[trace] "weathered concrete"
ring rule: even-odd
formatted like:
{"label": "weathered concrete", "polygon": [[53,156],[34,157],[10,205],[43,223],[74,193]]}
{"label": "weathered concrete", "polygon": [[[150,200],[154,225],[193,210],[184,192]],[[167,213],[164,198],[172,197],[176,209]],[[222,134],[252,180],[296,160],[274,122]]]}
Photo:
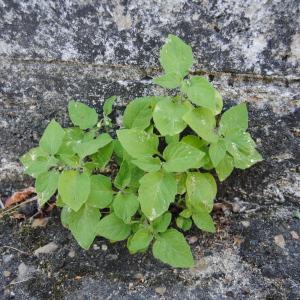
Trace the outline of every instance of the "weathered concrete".
{"label": "weathered concrete", "polygon": [[[300,13],[300,1],[191,1],[179,0],[149,1],[5,1],[0,1],[0,194],[4,199],[13,191],[32,183],[31,179],[23,175],[18,160],[19,156],[37,143],[42,132],[50,119],[54,117],[65,125],[69,122],[65,112],[68,100],[74,98],[93,105],[100,113],[102,100],[111,95],[118,95],[118,109],[113,118],[119,121],[119,115],[126,103],[136,96],[158,94],[163,91],[151,84],[151,78],[159,72],[158,51],[168,33],[177,34],[191,44],[198,62],[193,71],[208,77],[220,91],[227,107],[235,102],[248,101],[250,113],[250,129],[264,158],[263,162],[246,171],[235,171],[231,177],[219,187],[218,201],[235,203],[236,212],[213,212],[220,231],[215,236],[203,235],[197,231],[193,232],[199,240],[191,247],[198,262],[196,269],[188,271],[173,270],[153,260],[150,255],[129,256],[122,243],[108,247],[107,251],[91,249],[87,252],[80,250],[68,233],[62,229],[55,215],[45,229],[34,229],[7,222],[1,222],[0,243],[31,252],[53,240],[59,247],[57,252],[44,258],[31,258],[7,249],[1,254],[0,279],[5,287],[2,291],[8,299],[10,293],[15,293],[17,299],[81,299],[118,298],[131,299],[155,299],[159,297],[156,288],[166,288],[164,299],[300,299],[299,273],[300,267],[299,242],[291,232],[300,233],[300,221],[293,217],[293,212],[300,208],[299,148],[300,102]],[[35,277],[23,283],[7,285],[18,276],[18,267],[22,262],[36,269]],[[282,249],[275,241],[277,235],[282,235],[285,244]],[[3,277],[3,270],[13,273],[9,278]],[[9,253],[14,253],[14,259],[6,263]],[[75,258],[68,255],[71,250],[75,250]],[[96,243],[100,246],[105,242],[99,238]]]}

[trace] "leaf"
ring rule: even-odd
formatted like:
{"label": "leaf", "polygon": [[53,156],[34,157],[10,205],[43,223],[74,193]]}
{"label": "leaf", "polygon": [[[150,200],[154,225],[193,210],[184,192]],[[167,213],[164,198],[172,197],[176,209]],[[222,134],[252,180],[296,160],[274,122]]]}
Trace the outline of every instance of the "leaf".
{"label": "leaf", "polygon": [[127,106],[124,112],[123,119],[123,123],[126,129],[127,128],[137,128],[142,130],[147,128],[150,124],[150,122],[152,118],[152,114],[154,107],[158,100],[166,98],[167,100],[167,97],[143,97],[141,98],[137,98],[130,102]]}
{"label": "leaf", "polygon": [[136,160],[132,160],[131,162],[142,170],[148,172],[154,172],[160,170],[161,166],[161,162],[159,158],[158,157],[152,158],[154,157],[145,157]]}
{"label": "leaf", "polygon": [[216,172],[220,181],[224,181],[232,172],[234,168],[234,164],[233,159],[229,154],[226,154],[222,161],[216,166]]}
{"label": "leaf", "polygon": [[199,150],[194,147],[182,142],[179,142],[170,144],[166,147],[163,153],[164,158],[166,161],[163,166],[167,172],[183,172],[189,169],[194,168],[199,168],[202,164],[202,159],[204,156],[206,154]]}
{"label": "leaf", "polygon": [[153,221],[152,225],[155,232],[165,232],[168,228],[170,224],[172,216],[173,215],[169,212],[167,212],[165,213]]}
{"label": "leaf", "polygon": [[20,160],[24,167],[24,172],[29,175],[36,178],[39,175],[45,172],[50,168],[57,165],[58,160],[54,157],[52,156],[48,157],[46,153],[40,148],[33,148],[28,152],[21,157]]}
{"label": "leaf", "polygon": [[107,239],[114,241],[121,241],[127,238],[129,235],[131,231],[131,225],[125,223],[113,213],[111,213],[111,214],[101,219],[98,225],[96,230],[98,235],[99,235]]}
{"label": "leaf", "polygon": [[176,142],[180,141],[179,140],[179,134],[172,136],[166,135],[165,138],[166,143],[169,144]]}
{"label": "leaf", "polygon": [[168,100],[163,100],[157,103],[154,109],[153,115],[153,119],[156,127],[163,136],[167,135],[172,136],[177,134],[183,131],[186,127],[186,123],[182,119],[183,115],[187,113],[189,110],[187,106],[183,104],[179,103],[175,103],[170,99],[166,99]]}
{"label": "leaf", "polygon": [[91,184],[89,175],[85,173],[80,174],[80,173],[74,170],[65,170],[60,174],[58,184],[58,191],[61,197],[63,202],[67,204],[69,207],[75,211],[78,211],[83,204],[87,201],[90,191]]}
{"label": "leaf", "polygon": [[192,102],[197,105],[208,109],[215,115],[219,113],[220,111],[220,98],[221,100],[220,95],[213,86],[205,77],[197,76],[193,76],[188,83],[188,87],[186,92],[189,99]]}
{"label": "leaf", "polygon": [[221,95],[215,88],[215,100],[216,104],[215,111],[215,115],[217,115],[221,113],[223,106],[223,100]]}
{"label": "leaf", "polygon": [[194,147],[200,150],[202,150],[204,146],[208,145],[206,141],[202,139],[197,136],[193,135],[185,135],[181,140],[181,142],[185,143]]}
{"label": "leaf", "polygon": [[245,131],[248,127],[248,114],[247,107],[245,103],[242,103],[231,108],[222,114],[222,116],[219,125],[220,129],[219,129],[221,134],[225,135],[225,136],[231,132],[238,131]]}
{"label": "leaf", "polygon": [[131,218],[137,211],[139,207],[139,203],[137,197],[134,193],[126,192],[119,192],[115,197],[113,203],[113,207],[115,215],[121,219],[126,223],[130,222]]}
{"label": "leaf", "polygon": [[113,142],[111,142],[105,146],[97,151],[96,153],[92,155],[92,159],[94,163],[95,162],[97,166],[97,168],[101,169],[106,167],[110,160],[114,149],[114,145]]}
{"label": "leaf", "polygon": [[161,86],[165,88],[173,89],[180,86],[182,80],[182,76],[177,73],[167,73],[167,74],[157,77],[153,79],[153,83],[154,83]]}
{"label": "leaf", "polygon": [[114,181],[114,185],[119,189],[123,189],[129,185],[131,180],[131,170],[129,165],[127,161],[125,160],[123,160],[123,161],[118,172],[116,177]]}
{"label": "leaf", "polygon": [[103,111],[104,115],[108,116],[112,111],[112,107],[117,98],[116,96],[112,96],[110,97],[104,101],[103,107]]}
{"label": "leaf", "polygon": [[217,192],[217,188],[216,183],[212,175],[208,173],[202,173],[192,172],[187,174],[187,180],[186,184],[187,188],[187,193],[190,201],[195,210],[202,212],[210,212],[213,208],[213,201],[215,197]]}
{"label": "leaf", "polygon": [[133,254],[137,253],[137,252],[148,248],[153,238],[153,236],[149,230],[150,229],[144,228],[139,230],[130,238],[130,239],[128,242],[128,248],[131,254]]}
{"label": "leaf", "polygon": [[226,152],[226,146],[225,142],[221,139],[219,139],[216,143],[212,143],[209,148],[209,155],[213,165],[215,167],[222,161],[225,156]]}
{"label": "leaf", "polygon": [[11,207],[13,205],[24,201],[30,196],[34,193],[35,193],[35,188],[31,187],[27,187],[29,188],[24,189],[21,191],[16,192],[10,197],[5,201],[5,208]]}
{"label": "leaf", "polygon": [[107,177],[99,174],[100,175],[92,175],[90,178],[91,183],[91,187],[86,204],[92,207],[98,208],[101,209],[105,208],[109,206],[113,199],[113,194],[111,182],[110,178]]}
{"label": "leaf", "polygon": [[183,120],[202,138],[207,141],[211,143],[215,143],[218,139],[218,137],[214,131],[215,129],[216,123],[215,118],[212,112],[209,110],[205,108],[196,108],[191,111],[190,111],[183,116]]}
{"label": "leaf", "polygon": [[70,118],[73,124],[80,127],[82,129],[86,129],[91,128],[97,124],[98,120],[98,116],[95,110],[96,109],[91,108],[85,104],[71,100],[68,104],[68,110]]}
{"label": "leaf", "polygon": [[255,148],[255,143],[248,132],[235,132],[226,136],[225,140],[226,144],[227,151],[233,156],[234,160],[234,167],[241,169],[245,169],[262,160],[262,156],[259,153]]}
{"label": "leaf", "polygon": [[176,218],[176,223],[177,227],[185,231],[190,230],[191,226],[192,226],[192,222],[190,218],[184,218],[180,216]]}
{"label": "leaf", "polygon": [[186,180],[187,176],[186,173],[178,173],[175,175],[177,186],[177,194],[182,195],[186,192]]}
{"label": "leaf", "polygon": [[212,218],[209,213],[205,212],[196,212],[198,213],[193,213],[192,218],[196,226],[200,229],[208,232],[215,233],[216,231],[214,223]]}
{"label": "leaf", "polygon": [[112,141],[112,139],[109,134],[105,133],[104,133],[100,135],[95,139],[89,140],[85,142],[84,141],[82,142],[76,143],[73,147],[74,151],[79,155],[81,159],[89,155],[93,154],[99,150],[99,149],[104,147]]}
{"label": "leaf", "polygon": [[100,213],[98,208],[94,208],[86,205],[84,205],[76,212],[70,209],[71,208],[64,207],[62,211],[61,218],[63,225],[67,227],[72,233],[79,245],[86,250],[90,247],[94,240],[96,236],[96,230],[100,220]]}
{"label": "leaf", "polygon": [[52,155],[56,154],[62,143],[65,133],[65,132],[61,126],[53,119],[48,125],[45,130],[40,140],[39,145],[41,149],[47,153]]}
{"label": "leaf", "polygon": [[177,73],[183,77],[188,74],[188,72],[191,67],[193,63],[193,56],[191,47],[183,42],[180,38],[170,34],[168,37],[166,42],[160,51],[160,58],[159,60],[166,73]]}
{"label": "leaf", "polygon": [[176,180],[173,175],[165,172],[163,170],[147,174],[142,177],[140,181],[140,185],[138,193],[139,194],[138,199],[141,205],[141,209],[147,218],[151,221],[160,216],[166,211],[168,210],[170,203],[174,201],[177,190]]}
{"label": "leaf", "polygon": [[122,146],[132,157],[137,158],[145,156],[151,156],[156,153],[159,141],[157,136],[153,134],[137,129],[125,129],[121,130],[118,130],[117,133],[118,138]]}
{"label": "leaf", "polygon": [[194,262],[190,248],[186,241],[184,237],[181,233],[174,229],[170,229],[163,233],[161,233],[153,245],[153,253],[154,257],[174,267],[181,268],[189,268],[194,266]]}
{"label": "leaf", "polygon": [[140,184],[139,182],[142,177],[144,176],[145,172],[134,165],[135,164],[129,163],[131,175],[131,179],[130,184],[129,183],[130,188],[138,190],[137,189],[139,188]]}
{"label": "leaf", "polygon": [[35,182],[35,186],[38,198],[39,204],[41,206],[47,202],[56,191],[58,186],[58,182],[59,174],[57,171],[51,170],[51,171],[40,174],[37,178]]}

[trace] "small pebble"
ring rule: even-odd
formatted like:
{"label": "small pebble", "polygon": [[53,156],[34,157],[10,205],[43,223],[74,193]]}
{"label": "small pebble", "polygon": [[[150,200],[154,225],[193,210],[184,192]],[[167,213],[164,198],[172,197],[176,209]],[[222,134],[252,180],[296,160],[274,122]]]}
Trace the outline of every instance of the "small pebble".
{"label": "small pebble", "polygon": [[40,254],[46,254],[55,252],[58,248],[58,245],[56,243],[52,242],[49,243],[39,248],[34,251],[34,255],[38,256]]}
{"label": "small pebble", "polygon": [[11,272],[9,271],[4,271],[3,273],[4,277],[9,277],[11,274]]}
{"label": "small pebble", "polygon": [[138,273],[133,276],[134,278],[143,282],[145,281],[145,278],[143,274],[142,273]]}
{"label": "small pebble", "polygon": [[241,209],[239,204],[237,203],[233,203],[232,206],[232,211],[236,213],[240,212]]}
{"label": "small pebble", "polygon": [[96,244],[94,244],[93,247],[94,250],[99,250],[101,248]]}
{"label": "small pebble", "polygon": [[75,251],[74,250],[70,250],[68,254],[68,255],[70,258],[74,258],[75,256]]}
{"label": "small pebble", "polygon": [[128,289],[133,289],[134,285],[131,281],[128,286]]}
{"label": "small pebble", "polygon": [[159,288],[155,288],[155,292],[163,296],[165,294],[166,290],[166,288],[164,287],[157,287]]}
{"label": "small pebble", "polygon": [[105,244],[101,245],[102,252],[103,251],[107,251],[108,248],[106,244]]}
{"label": "small pebble", "polygon": [[109,260],[117,260],[118,259],[118,255],[114,254],[110,254],[106,256],[106,259]]}
{"label": "small pebble", "polygon": [[242,221],[241,223],[245,228],[246,226],[246,228],[250,226],[250,222],[248,221]]}
{"label": "small pebble", "polygon": [[294,239],[298,240],[299,238],[299,236],[297,232],[295,231],[291,231],[290,234],[292,235],[293,239]]}
{"label": "small pebble", "polygon": [[274,241],[276,245],[282,248],[285,248],[285,240],[282,234],[274,236]]}
{"label": "small pebble", "polygon": [[8,255],[3,255],[3,263],[7,264],[8,263],[12,260],[13,256],[12,254],[6,254]]}
{"label": "small pebble", "polygon": [[197,242],[198,240],[199,239],[195,236],[192,236],[188,238],[188,242],[189,244],[193,244]]}

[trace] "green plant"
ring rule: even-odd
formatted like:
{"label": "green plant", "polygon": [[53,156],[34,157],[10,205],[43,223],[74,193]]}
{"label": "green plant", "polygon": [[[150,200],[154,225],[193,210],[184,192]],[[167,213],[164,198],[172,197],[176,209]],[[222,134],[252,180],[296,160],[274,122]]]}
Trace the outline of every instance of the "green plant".
{"label": "green plant", "polygon": [[[56,197],[57,206],[62,207],[61,218],[63,225],[69,228],[81,247],[88,249],[97,235],[112,241],[126,240],[130,253],[145,252],[152,242],[153,256],[174,267],[193,267],[193,258],[189,247],[181,231],[189,230],[193,222],[199,229],[209,232],[215,232],[214,222],[210,214],[213,208],[213,202],[217,192],[217,187],[214,176],[208,171],[215,169],[220,182],[224,180],[230,175],[234,168],[245,169],[262,159],[255,147],[255,143],[247,132],[248,118],[246,104],[235,105],[220,116],[223,104],[221,95],[205,77],[188,75],[194,61],[191,48],[176,36],[170,35],[160,52],[160,62],[165,72],[162,76],[155,78],[153,82],[167,89],[174,89],[175,96],[159,96],[136,98],[126,106],[123,118],[123,128],[116,131],[116,138],[112,138],[109,133],[112,129],[112,123],[109,117],[116,97],[107,99],[103,108],[103,116],[100,121],[95,110],[80,102],[70,101],[68,107],[69,115],[74,127],[63,128],[53,119],[47,127],[37,147],[32,149],[21,158],[26,173],[36,178],[35,186],[40,205],[44,205],[52,196]],[[172,228],[176,225],[180,230]]]}

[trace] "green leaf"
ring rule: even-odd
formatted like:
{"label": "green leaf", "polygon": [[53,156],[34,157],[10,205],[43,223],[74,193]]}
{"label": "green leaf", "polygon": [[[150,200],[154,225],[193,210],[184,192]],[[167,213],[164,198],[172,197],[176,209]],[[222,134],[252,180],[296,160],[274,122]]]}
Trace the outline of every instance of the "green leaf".
{"label": "green leaf", "polygon": [[56,171],[50,171],[41,174],[38,176],[35,182],[35,187],[37,194],[40,207],[41,206],[47,202],[55,192],[57,190],[58,184],[59,173]]}
{"label": "green leaf", "polygon": [[159,158],[158,157],[152,158],[154,157],[145,157],[136,160],[132,160],[131,162],[142,170],[148,172],[153,172],[158,171],[161,167],[161,162]]}
{"label": "green leaf", "polygon": [[138,199],[141,205],[142,211],[149,220],[153,220],[161,215],[168,210],[170,203],[174,201],[177,190],[176,180],[173,175],[165,172],[162,170],[155,172],[146,174],[140,179],[139,195]]}
{"label": "green leaf", "polygon": [[122,130],[118,130],[117,133],[118,138],[122,146],[128,153],[130,155],[135,158],[138,158],[146,156],[151,156],[156,153],[159,141],[157,136],[153,134],[142,131],[138,129],[124,129]]}
{"label": "green leaf", "polygon": [[180,141],[179,140],[179,134],[172,136],[166,135],[165,138],[166,143],[169,144],[176,142]]}
{"label": "green leaf", "polygon": [[177,186],[177,194],[182,195],[186,192],[186,180],[187,176],[186,173],[178,173],[175,175]]}
{"label": "green leaf", "polygon": [[234,168],[234,164],[233,159],[229,154],[226,154],[222,161],[216,166],[216,172],[220,181],[224,181],[232,172]]}
{"label": "green leaf", "polygon": [[114,145],[113,142],[111,142],[105,146],[97,151],[96,153],[92,155],[92,159],[94,163],[95,162],[97,166],[97,168],[101,169],[106,167],[106,166],[110,160],[114,149]]}
{"label": "green leaf", "polygon": [[73,124],[80,127],[82,129],[86,129],[91,128],[97,124],[98,120],[98,116],[95,110],[96,109],[91,108],[88,106],[82,103],[71,100],[68,104],[68,110],[70,118]]}
{"label": "green leaf", "polygon": [[206,141],[202,139],[197,136],[193,135],[185,135],[181,140],[181,142],[185,143],[194,147],[200,150],[202,150],[204,146],[208,145]]}
{"label": "green leaf", "polygon": [[180,216],[176,218],[176,223],[177,227],[185,231],[190,230],[190,229],[192,226],[192,222],[190,218],[184,218]]}
{"label": "green leaf", "polygon": [[165,88],[173,89],[180,86],[181,85],[182,77],[182,76],[177,73],[168,73],[159,77],[154,78],[153,82],[156,84],[161,86]]}
{"label": "green leaf", "polygon": [[131,175],[131,179],[130,184],[129,183],[130,188],[138,190],[137,189],[139,188],[140,184],[139,182],[142,177],[144,176],[145,172],[134,165],[135,164],[129,163]]}
{"label": "green leaf", "polygon": [[172,136],[177,134],[183,131],[186,127],[186,123],[182,119],[183,115],[187,113],[189,110],[187,106],[183,104],[179,103],[175,103],[170,99],[166,100],[163,100],[157,103],[154,109],[153,115],[153,119],[156,127],[163,136],[167,135]]}
{"label": "green leaf", "polygon": [[144,97],[140,98],[137,98],[130,102],[127,106],[124,112],[123,119],[123,121],[125,128],[137,128],[142,130],[147,128],[150,124],[150,122],[152,118],[152,114],[154,107],[158,100],[163,99],[167,99],[167,97]]}
{"label": "green leaf", "polygon": [[215,143],[211,144],[209,148],[209,155],[213,165],[215,167],[222,161],[225,156],[226,152],[226,145],[224,141],[225,140],[220,139]]}
{"label": "green leaf", "polygon": [[183,209],[185,210],[181,211],[179,215],[184,218],[190,218],[192,215],[192,211],[191,213],[190,209]]}
{"label": "green leaf", "polygon": [[182,142],[179,142],[170,144],[166,147],[163,153],[164,158],[166,161],[163,166],[167,172],[183,172],[189,169],[194,168],[199,168],[202,164],[202,159],[204,156],[206,154],[199,150],[194,147]]}
{"label": "green leaf", "polygon": [[170,34],[168,37],[166,42],[160,51],[160,58],[159,60],[166,73],[177,73],[183,77],[188,74],[188,72],[194,62],[193,57],[192,50],[190,46],[184,43],[180,38]]}
{"label": "green leaf", "polygon": [[99,209],[95,208],[85,205],[84,205],[76,212],[70,209],[71,208],[64,207],[62,211],[61,218],[63,225],[67,227],[70,230],[80,246],[86,250],[90,247],[94,240],[96,236],[96,228],[99,223],[100,219],[100,214]]}
{"label": "green leaf", "polygon": [[202,173],[192,172],[188,173],[186,185],[187,185],[187,193],[190,201],[195,210],[202,212],[210,212],[213,208],[213,201],[216,195],[217,191],[217,186],[215,181],[212,175],[208,173]]}
{"label": "green leaf", "polygon": [[104,115],[108,116],[112,111],[112,107],[117,98],[116,96],[112,96],[105,100],[105,101],[103,105],[103,111]]}
{"label": "green leaf", "polygon": [[153,228],[155,232],[165,232],[168,228],[170,224],[172,216],[173,215],[169,212],[167,212],[165,213],[156,219],[152,222]]}
{"label": "green leaf", "polygon": [[216,104],[215,111],[215,115],[217,115],[221,113],[223,106],[223,100],[221,95],[215,88],[215,100]]}
{"label": "green leaf", "polygon": [[95,139],[89,140],[85,142],[84,141],[82,142],[77,143],[73,146],[73,150],[82,158],[83,158],[89,155],[93,154],[99,150],[99,149],[104,147],[112,141],[112,139],[109,134],[105,133],[104,133],[100,135]]}
{"label": "green leaf", "polygon": [[154,257],[158,259],[167,264],[171,265],[172,267],[183,268],[189,268],[194,266],[193,257],[189,246],[186,241],[184,237],[181,233],[174,229],[170,229],[163,233],[161,233],[153,245],[153,253]]}
{"label": "green leaf", "polygon": [[124,160],[121,165],[116,177],[114,181],[114,185],[119,189],[123,189],[129,185],[131,180],[131,170],[129,165],[127,161],[125,160]]}
{"label": "green leaf", "polygon": [[120,241],[124,240],[130,235],[131,229],[131,225],[125,223],[113,213],[110,214],[102,219],[101,219],[98,225],[96,230],[98,235],[99,235],[107,239],[114,241]]}
{"label": "green leaf", "polygon": [[202,107],[209,109],[214,115],[218,114],[222,108],[222,99],[220,95],[209,81],[205,77],[197,76],[193,76],[188,83],[187,94],[188,98],[195,104]]}
{"label": "green leaf", "polygon": [[183,120],[202,138],[207,141],[211,143],[215,143],[218,139],[218,137],[214,131],[215,129],[216,123],[215,118],[212,112],[209,110],[205,108],[197,108],[190,111],[183,116]]}
{"label": "green leaf", "polygon": [[148,248],[153,238],[153,236],[149,230],[150,229],[144,228],[139,230],[130,238],[130,239],[128,243],[128,248],[131,254],[133,254],[137,253],[137,252]]}
{"label": "green leaf", "polygon": [[47,153],[52,155],[56,154],[62,143],[64,138],[65,132],[61,126],[53,119],[48,125],[45,130],[40,140],[39,144],[41,148],[42,149]]}
{"label": "green leaf", "polygon": [[139,203],[137,197],[134,193],[127,192],[121,193],[123,192],[119,192],[115,197],[113,203],[113,207],[115,215],[121,219],[126,223],[130,222],[131,218],[137,211],[139,207]]}
{"label": "green leaf", "polygon": [[92,207],[98,208],[101,209],[105,208],[109,206],[113,199],[113,194],[111,182],[110,178],[107,177],[99,174],[100,175],[92,175],[90,178],[91,183],[91,187],[86,204]]}
{"label": "green leaf", "polygon": [[196,212],[198,213],[193,213],[192,218],[196,226],[200,229],[208,232],[215,233],[216,231],[214,223],[212,218],[209,213],[205,212]]}
{"label": "green leaf", "polygon": [[32,148],[32,149],[21,157],[20,160],[24,167],[24,172],[29,175],[36,178],[37,177],[41,174],[45,172],[50,168],[56,165],[58,161],[57,159],[52,156],[48,157],[46,153],[40,148]]}
{"label": "green leaf", "polygon": [[235,132],[227,135],[225,140],[226,144],[227,151],[233,156],[234,160],[234,167],[241,169],[245,169],[262,160],[262,156],[259,153],[255,148],[255,143],[248,132]]}
{"label": "green leaf", "polygon": [[89,174],[84,173],[80,174],[80,173],[74,170],[65,170],[60,174],[58,184],[58,191],[64,203],[66,203],[73,211],[78,211],[83,204],[87,201],[90,191],[91,183]]}
{"label": "green leaf", "polygon": [[220,129],[220,133],[226,136],[228,134],[235,131],[245,131],[248,127],[248,113],[246,103],[242,103],[231,108],[222,114],[222,116],[219,125]]}

